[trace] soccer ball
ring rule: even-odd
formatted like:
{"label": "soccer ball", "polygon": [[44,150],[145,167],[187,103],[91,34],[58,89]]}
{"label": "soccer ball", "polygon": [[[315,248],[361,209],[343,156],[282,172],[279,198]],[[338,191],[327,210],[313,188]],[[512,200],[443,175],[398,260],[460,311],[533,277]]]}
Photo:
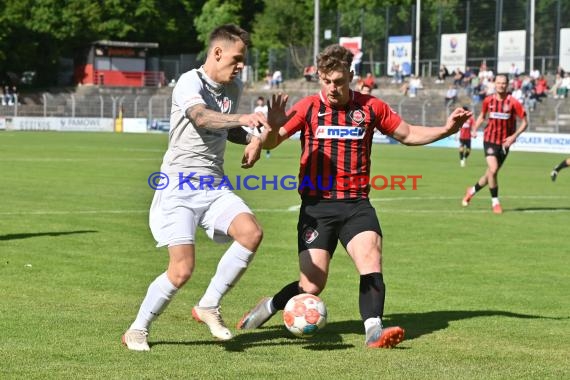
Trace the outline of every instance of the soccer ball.
{"label": "soccer ball", "polygon": [[304,293],[296,296],[290,299],[284,308],[283,317],[284,323],[287,329],[296,336],[304,338],[312,337],[319,330],[323,328],[326,324],[327,313],[326,306],[320,298],[312,294]]}

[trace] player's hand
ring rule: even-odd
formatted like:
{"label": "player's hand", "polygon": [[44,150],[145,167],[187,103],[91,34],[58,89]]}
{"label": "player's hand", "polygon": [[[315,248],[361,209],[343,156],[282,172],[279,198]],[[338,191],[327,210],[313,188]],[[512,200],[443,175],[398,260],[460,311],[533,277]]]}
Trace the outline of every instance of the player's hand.
{"label": "player's hand", "polygon": [[476,130],[472,130],[471,133],[471,137],[473,138],[477,138],[478,133],[477,132]]}
{"label": "player's hand", "polygon": [[286,109],[288,99],[288,95],[280,93],[276,94],[273,94],[271,102],[267,101],[268,112],[267,121],[272,129],[277,130],[281,127],[289,120],[291,116],[288,116],[285,111]]}
{"label": "player's hand", "polygon": [[466,121],[472,116],[472,111],[467,111],[462,108],[457,107],[450,115],[447,120],[446,124],[446,128],[449,132],[454,133],[458,132]]}
{"label": "player's hand", "polygon": [[264,114],[259,112],[256,113],[240,115],[239,121],[242,125],[251,128],[257,128],[260,134],[261,132],[260,128],[263,127],[271,129]]}
{"label": "player's hand", "polygon": [[251,142],[245,147],[243,156],[242,161],[241,167],[246,169],[253,167],[255,163],[259,160],[262,147],[262,142],[260,138],[256,137],[252,137]]}
{"label": "player's hand", "polygon": [[513,135],[506,137],[503,142],[503,148],[507,149],[508,148],[516,141],[516,137]]}

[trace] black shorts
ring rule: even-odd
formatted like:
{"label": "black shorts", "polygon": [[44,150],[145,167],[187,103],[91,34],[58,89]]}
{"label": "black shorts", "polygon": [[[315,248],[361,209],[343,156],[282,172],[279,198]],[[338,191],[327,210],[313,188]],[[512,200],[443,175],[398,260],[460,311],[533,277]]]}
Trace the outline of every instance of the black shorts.
{"label": "black shorts", "polygon": [[465,146],[470,149],[471,147],[471,139],[459,139],[460,143],[460,146]]}
{"label": "black shorts", "polygon": [[485,141],[483,145],[484,147],[485,156],[495,156],[497,159],[499,166],[499,168],[503,164],[507,157],[509,152],[508,148],[505,149],[502,145],[490,143]]}
{"label": "black shorts", "polygon": [[326,249],[332,257],[339,240],[345,249],[353,237],[364,231],[373,231],[382,236],[380,224],[375,210],[367,199],[360,199],[356,200],[303,200],[300,211],[298,225],[298,253],[310,249]]}

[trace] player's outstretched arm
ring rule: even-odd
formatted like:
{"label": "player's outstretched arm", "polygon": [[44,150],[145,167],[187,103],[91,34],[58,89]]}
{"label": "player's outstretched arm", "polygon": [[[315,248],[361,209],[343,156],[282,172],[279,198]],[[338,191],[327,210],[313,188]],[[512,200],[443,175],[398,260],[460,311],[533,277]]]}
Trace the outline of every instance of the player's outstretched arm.
{"label": "player's outstretched arm", "polygon": [[195,127],[199,128],[222,129],[228,129],[242,126],[246,126],[252,128],[263,126],[270,130],[270,128],[265,117],[262,113],[242,114],[226,114],[207,109],[204,104],[198,104],[187,108],[186,115]]}
{"label": "player's outstretched arm", "polygon": [[472,112],[464,110],[463,108],[456,108],[450,115],[447,120],[445,125],[440,127],[431,127],[410,125],[403,120],[391,136],[403,144],[412,146],[428,144],[446,137],[458,132],[464,123],[472,116]]}

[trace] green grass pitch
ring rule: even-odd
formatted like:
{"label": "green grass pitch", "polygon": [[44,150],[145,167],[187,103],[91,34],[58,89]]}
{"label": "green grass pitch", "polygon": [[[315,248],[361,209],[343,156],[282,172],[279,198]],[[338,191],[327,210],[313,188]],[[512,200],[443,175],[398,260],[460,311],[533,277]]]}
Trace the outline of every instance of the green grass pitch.
{"label": "green grass pitch", "polygon": [[[373,146],[373,175],[422,175],[416,189],[371,191],[371,197],[384,230],[384,274],[387,287],[385,325],[401,325],[406,331],[406,340],[394,350],[366,350],[358,308],[358,275],[344,251],[339,247],[333,260],[328,284],[321,296],[329,308],[328,326],[310,341],[294,338],[283,326],[280,314],[259,330],[239,332],[234,328],[241,315],[263,295],[270,295],[297,277],[296,234],[298,195],[294,190],[237,191],[255,211],[266,235],[256,258],[236,288],[223,301],[223,316],[237,336],[226,344],[213,341],[207,328],[191,320],[190,311],[206,287],[226,246],[213,243],[201,232],[197,239],[197,268],[191,281],[179,292],[164,314],[154,324],[150,334],[151,353],[130,352],[120,345],[120,336],[133,320],[149,283],[166,268],[167,256],[165,249],[156,249],[146,221],[153,192],[146,183],[149,174],[158,170],[167,144],[166,134],[133,135],[121,134],[2,132],[0,136],[0,261],[0,378],[43,379],[180,379],[328,379],[335,378],[358,379],[385,378],[410,379],[570,379],[570,235],[570,169],[561,172],[557,182],[552,184],[548,173],[565,155],[512,152],[500,174],[500,195],[505,214],[491,214],[489,192],[485,188],[465,210],[459,205],[466,187],[473,184],[485,169],[482,151],[474,151],[465,168],[460,168],[457,150],[383,145]],[[268,160],[264,155],[253,170],[240,169],[242,146],[228,145],[225,168],[230,179],[238,175],[294,175],[298,173],[299,141],[291,141],[276,149]]]}

